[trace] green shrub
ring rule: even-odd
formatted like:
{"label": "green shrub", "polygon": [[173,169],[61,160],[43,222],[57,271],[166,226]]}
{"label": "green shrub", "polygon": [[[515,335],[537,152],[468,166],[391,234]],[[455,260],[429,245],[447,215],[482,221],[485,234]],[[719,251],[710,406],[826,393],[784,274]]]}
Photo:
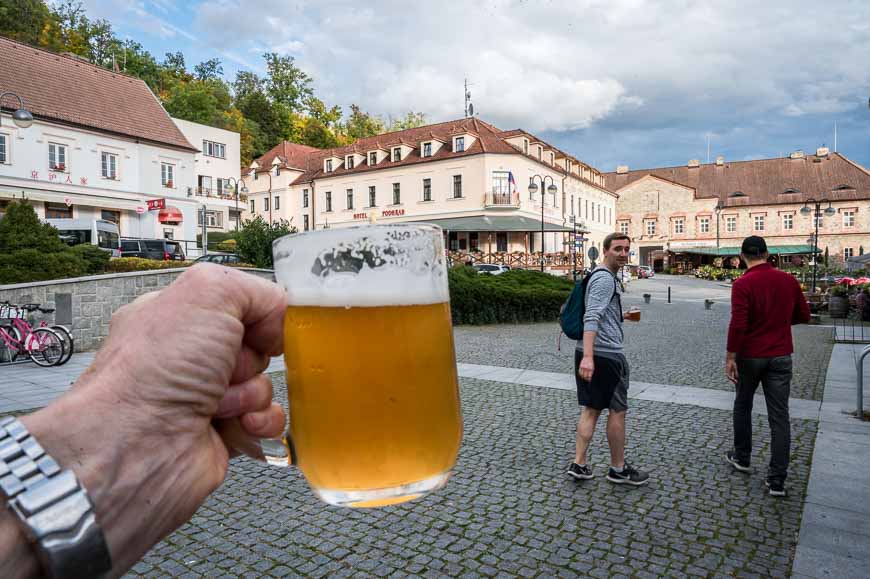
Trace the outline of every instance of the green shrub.
{"label": "green shrub", "polygon": [[133,257],[124,257],[111,260],[108,265],[107,270],[110,273],[118,273],[153,270],[170,269],[190,266],[193,262],[185,261],[165,261],[155,260]]}
{"label": "green shrub", "polygon": [[44,281],[56,279],[82,276],[87,274],[87,263],[71,249],[53,253],[46,253],[36,249],[22,249],[6,253],[0,253],[0,284],[21,283],[35,281]]}
{"label": "green shrub", "polygon": [[254,219],[246,221],[237,236],[237,253],[242,261],[253,264],[255,267],[269,269],[273,268],[272,249],[272,242],[280,237],[297,232],[296,228],[287,221],[282,219],[269,224],[260,215]]}
{"label": "green shrub", "polygon": [[111,257],[109,252],[103,250],[96,246],[89,244],[81,244],[72,247],[68,250],[81,258],[84,262],[86,266],[85,275],[91,275],[101,274],[105,272]]}
{"label": "green shrub", "polygon": [[[237,233],[234,230],[229,232],[209,232],[207,236],[207,242],[210,249],[217,246],[224,241],[236,238]],[[196,237],[196,244],[198,248],[202,248],[202,235],[200,232]]]}
{"label": "green shrub", "polygon": [[497,276],[477,273],[472,267],[462,266],[451,269],[448,273],[453,323],[475,325],[501,323],[516,323],[554,321],[573,287],[573,282],[547,274],[528,270],[513,270]]}
{"label": "green shrub", "polygon": [[237,241],[234,239],[228,239],[218,243],[216,247],[218,251],[234,253],[237,248]]}

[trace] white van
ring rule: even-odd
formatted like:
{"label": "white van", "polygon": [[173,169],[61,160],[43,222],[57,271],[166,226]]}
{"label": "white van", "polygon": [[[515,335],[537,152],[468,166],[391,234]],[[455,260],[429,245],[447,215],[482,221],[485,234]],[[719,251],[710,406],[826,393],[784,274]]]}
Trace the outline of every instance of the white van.
{"label": "white van", "polygon": [[112,257],[120,257],[120,239],[118,226],[113,222],[105,220],[81,219],[47,219],[46,222],[58,229],[61,239],[70,246],[86,243],[90,243],[110,253]]}

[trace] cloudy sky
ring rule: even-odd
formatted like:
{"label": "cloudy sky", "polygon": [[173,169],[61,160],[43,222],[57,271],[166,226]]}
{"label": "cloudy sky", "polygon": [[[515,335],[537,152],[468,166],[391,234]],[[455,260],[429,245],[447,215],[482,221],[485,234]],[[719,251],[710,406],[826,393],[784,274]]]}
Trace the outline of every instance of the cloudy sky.
{"label": "cloudy sky", "polygon": [[239,68],[262,72],[262,54],[268,50],[291,55],[315,80],[317,95],[346,109],[353,102],[376,114],[397,116],[410,109],[423,112],[434,122],[463,116],[463,80],[468,77],[475,111],[484,119],[504,129],[520,127],[535,132],[583,160],[609,172],[621,163],[636,168],[683,164],[692,157],[706,162],[709,139],[711,160],[720,154],[731,160],[775,157],[799,149],[809,152],[822,145],[833,148],[836,122],[838,151],[870,167],[870,5],[862,0],[717,1],[677,0],[448,0],[347,2],[336,0],[211,0],[207,2],[172,0],[85,0],[88,16],[110,19],[119,35],[137,39],[158,58],[168,51],[182,50],[189,66],[216,56],[222,59],[226,76],[231,80]]}

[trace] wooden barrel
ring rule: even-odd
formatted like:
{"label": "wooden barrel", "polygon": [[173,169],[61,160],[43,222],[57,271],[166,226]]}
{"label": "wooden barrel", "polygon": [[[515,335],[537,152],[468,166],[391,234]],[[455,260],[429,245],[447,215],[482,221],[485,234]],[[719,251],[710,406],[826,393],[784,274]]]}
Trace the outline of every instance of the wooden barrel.
{"label": "wooden barrel", "polygon": [[831,296],[829,302],[828,311],[829,309],[829,315],[834,318],[843,318],[847,317],[849,310],[849,302],[848,297],[842,296]]}

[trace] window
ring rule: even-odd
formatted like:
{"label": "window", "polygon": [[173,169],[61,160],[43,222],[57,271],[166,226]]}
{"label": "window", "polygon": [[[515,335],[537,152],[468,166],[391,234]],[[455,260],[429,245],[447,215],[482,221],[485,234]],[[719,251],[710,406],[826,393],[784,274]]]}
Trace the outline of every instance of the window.
{"label": "window", "polygon": [[732,216],[730,215],[725,217],[726,231],[728,233],[735,233],[737,228],[737,216]]}
{"label": "window", "polygon": [[683,234],[685,231],[685,222],[683,218],[679,218],[674,220],[673,225],[674,234]]}
{"label": "window", "polygon": [[393,183],[392,187],[393,189],[393,205],[400,205],[401,201],[400,183]]}
{"label": "window", "polygon": [[462,175],[453,175],[453,198],[462,198]]}
{"label": "window", "polygon": [[353,169],[355,161],[354,156],[347,156],[346,159],[345,163],[346,165],[346,169]]}
{"label": "window", "polygon": [[537,156],[539,160],[542,160],[543,158],[543,147],[539,145],[537,148]]}
{"label": "window", "polygon": [[555,165],[555,155],[552,151],[550,154],[550,163],[551,165]]}
{"label": "window", "polygon": [[479,251],[479,232],[470,232],[469,235],[469,247],[470,251]]}
{"label": "window", "polygon": [[325,211],[328,212],[332,212],[332,193],[330,192],[325,192]]}
{"label": "window", "polygon": [[203,140],[203,154],[206,156],[216,157],[221,158],[225,158],[225,145],[220,143],[212,142],[207,140]]}
{"label": "window", "polygon": [[423,201],[432,201],[431,192],[431,178],[423,179]]}
{"label": "window", "polygon": [[710,217],[699,217],[699,233],[710,233]]}
{"label": "window", "polygon": [[496,232],[496,247],[498,252],[508,252],[508,238],[506,232]]}
{"label": "window", "polygon": [[589,202],[588,198],[585,202],[585,218],[588,219],[589,219]]}
{"label": "window", "polygon": [[[223,213],[219,211],[215,211],[205,210],[205,216],[206,226],[212,228],[221,228],[223,220]],[[203,210],[201,209],[197,211],[197,223],[200,228],[203,224]]]}
{"label": "window", "polygon": [[8,163],[8,155],[7,136],[0,133],[0,164],[4,164]]}
{"label": "window", "polygon": [[164,187],[173,187],[174,183],[174,165],[167,163],[161,163],[161,182]]}
{"label": "window", "polygon": [[308,189],[303,189],[303,200],[302,198],[303,204],[303,208],[305,208],[309,207],[309,194]]}
{"label": "window", "polygon": [[844,260],[846,260],[854,256],[854,248],[850,247],[845,247],[844,250]]}
{"label": "window", "polygon": [[117,179],[117,155],[105,152],[101,152],[101,165],[102,177],[106,179]]}
{"label": "window", "polygon": [[465,151],[465,147],[464,136],[460,136],[455,138],[455,142],[454,151],[457,152],[463,152]]}
{"label": "window", "polygon": [[307,214],[303,216],[303,230],[308,232],[309,228],[309,214],[308,216]]}
{"label": "window", "polygon": [[372,166],[377,164],[377,152],[371,152],[370,154],[369,152],[368,163],[371,167]]}
{"label": "window", "polygon": [[251,213],[255,213],[255,201],[256,200],[252,199],[250,201],[250,211]]}
{"label": "window", "polygon": [[101,220],[109,221],[119,225],[121,212],[120,211],[108,210],[103,209],[101,212]]}
{"label": "window", "polygon": [[765,227],[765,215],[755,215],[754,218],[754,229],[757,231],[763,231]]}
{"label": "window", "polygon": [[401,161],[401,149],[400,147],[396,147],[392,149],[392,160],[393,162],[397,162]]}
{"label": "window", "polygon": [[793,214],[784,214],[782,219],[783,221],[783,230],[793,230]]}
{"label": "window", "polygon": [[507,195],[510,193],[509,172],[496,171],[492,173],[492,193],[497,194]]}
{"label": "window", "polygon": [[49,143],[49,166],[51,170],[66,171],[67,155],[67,147],[68,146],[54,143]]}
{"label": "window", "polygon": [[333,171],[333,160],[328,158],[325,162],[325,170],[327,173]]}
{"label": "window", "polygon": [[353,203],[354,199],[353,193],[353,189],[347,189],[346,192],[346,209],[351,210],[355,207]]}
{"label": "window", "polygon": [[623,235],[628,235],[629,231],[629,222],[627,221],[621,221],[619,225],[620,229],[620,233]]}
{"label": "window", "polygon": [[64,203],[57,203],[45,202],[45,219],[73,219],[73,210],[72,206],[68,206]]}
{"label": "window", "polygon": [[376,199],[376,187],[374,186],[369,186],[369,207],[375,207],[377,206]]}
{"label": "window", "polygon": [[280,210],[280,198],[279,196],[275,196],[274,199],[274,209],[277,210],[275,211]]}
{"label": "window", "polygon": [[264,211],[269,211],[270,205],[270,200],[268,196],[263,199],[264,203]]}
{"label": "window", "polygon": [[422,156],[425,157],[431,157],[432,155],[432,144],[431,142],[427,142],[423,144],[423,152]]}
{"label": "window", "polygon": [[646,233],[649,237],[656,234],[656,221],[654,220],[647,220],[646,223]]}
{"label": "window", "polygon": [[855,226],[855,210],[843,210],[843,227],[850,228]]}
{"label": "window", "polygon": [[279,176],[280,174],[280,167],[279,165],[275,165],[275,176]]}
{"label": "window", "polygon": [[202,195],[209,196],[211,195],[212,177],[208,176],[203,176],[201,174],[198,178],[198,193]]}

